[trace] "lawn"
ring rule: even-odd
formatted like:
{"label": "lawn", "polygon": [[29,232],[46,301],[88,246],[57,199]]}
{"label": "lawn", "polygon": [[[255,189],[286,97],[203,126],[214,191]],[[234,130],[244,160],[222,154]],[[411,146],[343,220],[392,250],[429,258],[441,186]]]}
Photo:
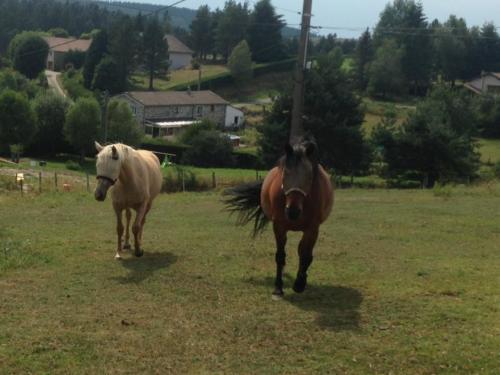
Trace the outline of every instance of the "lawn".
{"label": "lawn", "polygon": [[490,139],[481,139],[479,142],[480,146],[481,160],[484,163],[493,163],[500,162],[500,140]]}
{"label": "lawn", "polygon": [[[155,78],[154,83],[155,90],[167,90],[177,85],[194,81],[197,81],[199,77],[199,70],[194,70],[189,67],[185,69],[177,70],[170,72],[169,80],[162,78]],[[228,68],[223,65],[202,65],[202,77],[205,78],[217,76],[228,72]],[[149,88],[149,75],[144,72],[137,72],[133,74],[131,79],[136,89],[145,90]],[[196,89],[196,87],[192,87],[192,89]]]}
{"label": "lawn", "polygon": [[0,373],[24,373],[79,374],[98,373],[157,373],[190,374],[220,373],[261,374],[439,374],[495,373],[500,367],[500,297],[499,293],[500,237],[499,184],[466,189],[456,188],[444,199],[430,191],[338,190],[335,211],[321,231],[309,277],[310,287],[303,295],[294,295],[290,287],[297,267],[297,234],[289,237],[285,300],[271,301],[274,262],[274,242],[271,231],[254,240],[249,237],[250,228],[237,228],[223,210],[218,193],[192,193],[159,196],[148,219],[144,235],[145,256],[139,260],[127,255],[122,262],[114,261],[114,221],[110,202],[96,203],[88,193],[47,194],[23,198],[13,194],[0,194],[0,289]]}

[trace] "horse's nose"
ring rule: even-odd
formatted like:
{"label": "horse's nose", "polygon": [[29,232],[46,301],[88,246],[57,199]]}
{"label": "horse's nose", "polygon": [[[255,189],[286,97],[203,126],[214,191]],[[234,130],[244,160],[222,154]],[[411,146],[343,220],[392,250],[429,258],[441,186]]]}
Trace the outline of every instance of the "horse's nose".
{"label": "horse's nose", "polygon": [[97,201],[101,201],[101,202],[105,200],[106,194],[99,190],[96,190],[95,193],[95,198]]}
{"label": "horse's nose", "polygon": [[286,207],[286,216],[287,216],[289,220],[294,221],[298,220],[300,217],[302,212],[301,209],[291,206],[293,207]]}

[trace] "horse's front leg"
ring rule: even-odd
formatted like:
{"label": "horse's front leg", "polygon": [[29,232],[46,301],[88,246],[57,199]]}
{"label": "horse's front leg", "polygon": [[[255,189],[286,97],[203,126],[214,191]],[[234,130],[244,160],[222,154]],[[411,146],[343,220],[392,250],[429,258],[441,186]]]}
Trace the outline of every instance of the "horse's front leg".
{"label": "horse's front leg", "polygon": [[131,210],[132,209],[128,208],[126,210],[126,218],[125,237],[125,242],[123,248],[124,250],[128,250],[131,248],[130,241],[130,224],[132,215]]}
{"label": "horse's front leg", "polygon": [[149,212],[151,208],[151,202],[147,204],[145,212],[143,218],[141,222],[141,227],[139,237],[141,243],[142,243],[142,239],[144,227],[146,221],[146,217]]}
{"label": "horse's front leg", "polygon": [[285,249],[287,238],[286,230],[279,225],[274,223],[273,227],[276,243],[276,255],[275,253],[276,268],[275,289],[272,296],[281,297],[284,295],[283,290],[283,278],[282,280],[283,269],[286,263],[286,254]]}
{"label": "horse's front leg", "polygon": [[296,293],[302,293],[305,289],[307,285],[307,271],[313,260],[313,249],[317,240],[318,236],[318,226],[317,228],[306,230],[304,233],[302,238],[300,242],[298,251],[300,260],[299,267],[296,280],[294,284],[293,289]]}
{"label": "horse's front leg", "polygon": [[136,211],[137,213],[132,227],[132,231],[134,236],[134,247],[135,253],[134,253],[136,257],[140,257],[144,254],[141,248],[141,239],[142,225],[147,208],[147,204],[142,204]]}
{"label": "horse's front leg", "polygon": [[122,220],[122,208],[115,205],[113,205],[115,212],[117,220],[117,228],[116,226],[117,234],[117,251],[115,257],[115,259],[121,259],[122,245],[122,235],[123,237],[124,228]]}

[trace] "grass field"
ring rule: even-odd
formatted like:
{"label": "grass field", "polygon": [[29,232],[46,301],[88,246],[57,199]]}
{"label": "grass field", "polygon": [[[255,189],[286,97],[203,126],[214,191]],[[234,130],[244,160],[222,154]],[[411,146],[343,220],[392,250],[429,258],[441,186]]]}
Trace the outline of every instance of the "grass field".
{"label": "grass field", "polygon": [[481,139],[480,142],[481,161],[484,163],[495,163],[500,162],[500,140],[488,139]]}
{"label": "grass field", "polygon": [[[167,90],[177,85],[194,81],[197,81],[199,76],[199,71],[189,68],[178,70],[170,72],[169,80],[161,78],[154,78],[154,88],[157,90]],[[202,77],[205,78],[217,76],[228,72],[228,68],[223,65],[202,65]],[[136,72],[136,73],[132,75],[132,81],[134,84],[136,89],[140,89],[145,90],[149,88],[149,76],[145,73]],[[191,88],[195,90],[195,87]]]}
{"label": "grass field", "polygon": [[486,185],[478,188],[456,189],[443,198],[430,191],[339,190],[334,214],[322,228],[309,278],[310,288],[302,295],[294,295],[290,289],[297,263],[296,248],[298,236],[293,234],[289,241],[285,300],[277,302],[270,299],[274,261],[273,239],[270,230],[254,241],[248,236],[250,228],[236,228],[223,210],[219,195],[211,193],[160,195],[147,221],[144,237],[145,256],[139,260],[128,256],[121,262],[114,261],[114,222],[109,200],[101,205],[86,194],[47,194],[23,199],[13,194],[0,194],[0,289],[0,373],[86,374],[90,373],[255,374],[495,374],[500,366],[500,294],[500,251],[500,185]]}

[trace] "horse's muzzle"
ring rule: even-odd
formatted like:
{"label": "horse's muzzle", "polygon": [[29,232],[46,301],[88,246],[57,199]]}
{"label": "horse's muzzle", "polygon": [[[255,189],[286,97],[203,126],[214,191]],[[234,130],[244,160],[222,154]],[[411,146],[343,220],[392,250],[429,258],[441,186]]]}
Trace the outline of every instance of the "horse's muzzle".
{"label": "horse's muzzle", "polygon": [[290,221],[296,221],[300,218],[302,214],[302,210],[296,207],[290,206],[292,207],[286,207],[285,212],[285,213],[287,217]]}
{"label": "horse's muzzle", "polygon": [[96,189],[94,195],[96,200],[102,202],[105,200],[107,194],[101,190],[100,189]]}

